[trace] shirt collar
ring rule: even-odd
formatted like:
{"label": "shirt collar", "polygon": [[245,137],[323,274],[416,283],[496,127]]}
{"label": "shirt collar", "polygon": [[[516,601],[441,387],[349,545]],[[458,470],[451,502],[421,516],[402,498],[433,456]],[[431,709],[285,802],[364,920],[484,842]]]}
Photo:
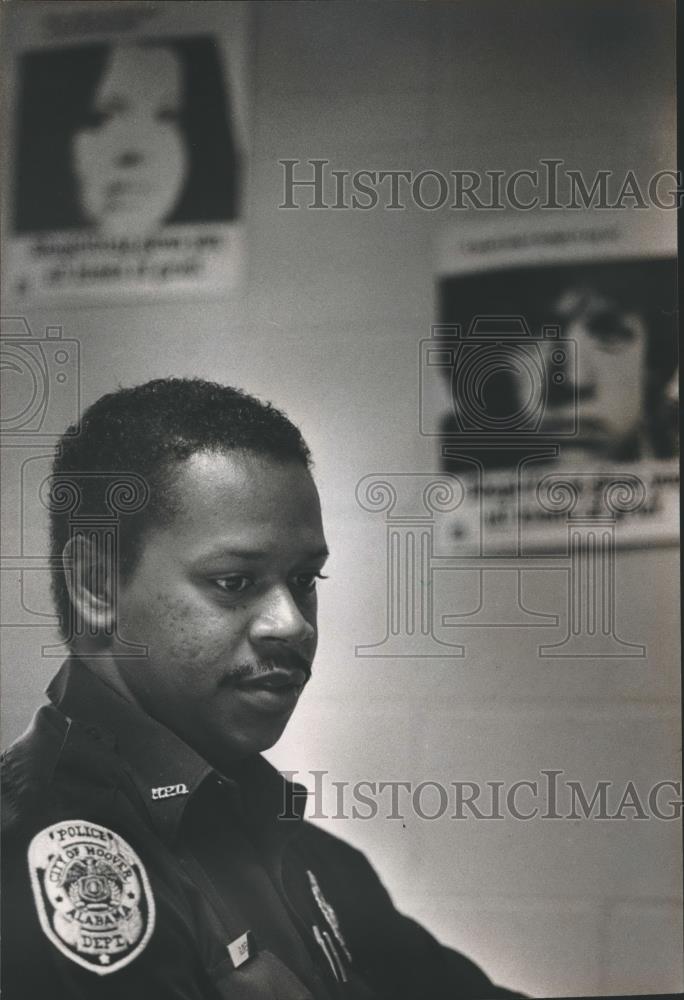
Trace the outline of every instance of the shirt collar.
{"label": "shirt collar", "polygon": [[217,787],[223,786],[256,825],[272,822],[276,825],[279,818],[302,820],[306,801],[306,789],[288,781],[262,757],[258,755],[240,764],[230,776],[218,775],[211,765],[171,731],[121,695],[77,657],[72,656],[62,666],[48,687],[47,694],[52,703],[81,729],[114,747],[124,762],[146,806],[155,828],[164,839],[174,840],[186,807],[205,780],[213,774]]}

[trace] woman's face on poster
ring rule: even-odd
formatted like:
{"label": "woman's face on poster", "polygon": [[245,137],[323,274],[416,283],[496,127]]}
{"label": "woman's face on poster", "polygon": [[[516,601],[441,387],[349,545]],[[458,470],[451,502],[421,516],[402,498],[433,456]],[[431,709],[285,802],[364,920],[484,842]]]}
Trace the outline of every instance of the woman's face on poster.
{"label": "woman's face on poster", "polygon": [[160,47],[114,46],[109,52],[106,64],[90,105],[92,124],[78,131],[74,136],[72,150],[82,209],[89,222],[105,235],[119,237],[138,237],[153,231],[171,215],[179,199],[188,175],[189,155],[179,121],[184,103],[182,70],[177,56],[170,49]]}

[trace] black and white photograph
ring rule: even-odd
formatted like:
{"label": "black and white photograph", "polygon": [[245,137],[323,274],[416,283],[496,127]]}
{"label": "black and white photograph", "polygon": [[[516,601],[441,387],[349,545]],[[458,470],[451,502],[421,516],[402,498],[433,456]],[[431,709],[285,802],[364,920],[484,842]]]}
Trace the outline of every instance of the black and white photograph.
{"label": "black and white photograph", "polygon": [[1,5],[0,585],[1,989],[4,1000],[471,1000],[681,996],[684,989],[683,922],[678,217],[684,184],[677,160],[676,0],[147,0],[26,0]]}

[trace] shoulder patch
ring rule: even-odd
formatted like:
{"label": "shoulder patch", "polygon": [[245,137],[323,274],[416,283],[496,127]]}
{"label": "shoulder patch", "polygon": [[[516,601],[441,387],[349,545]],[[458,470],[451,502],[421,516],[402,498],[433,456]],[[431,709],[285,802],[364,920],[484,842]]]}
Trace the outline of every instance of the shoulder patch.
{"label": "shoulder patch", "polygon": [[45,828],[32,839],[28,852],[28,859],[33,895],[42,929],[52,944],[71,960],[99,975],[109,974],[130,963],[146,946],[154,929],[155,919],[154,899],[144,866],[135,852],[123,838],[106,827],[84,820],[67,820]]}

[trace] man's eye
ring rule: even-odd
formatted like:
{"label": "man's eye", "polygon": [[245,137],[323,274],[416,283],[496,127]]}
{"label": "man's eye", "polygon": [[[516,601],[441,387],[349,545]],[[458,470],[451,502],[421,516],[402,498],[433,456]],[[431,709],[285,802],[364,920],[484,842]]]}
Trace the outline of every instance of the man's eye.
{"label": "man's eye", "polygon": [[251,580],[247,577],[237,575],[235,576],[219,578],[214,581],[217,586],[223,591],[227,593],[234,594],[242,593],[248,589],[251,584]]}
{"label": "man's eye", "polygon": [[326,576],[318,572],[314,572],[310,573],[302,573],[294,577],[294,583],[297,588],[298,589],[306,593],[313,593],[316,588],[316,582],[320,579],[327,579]]}

